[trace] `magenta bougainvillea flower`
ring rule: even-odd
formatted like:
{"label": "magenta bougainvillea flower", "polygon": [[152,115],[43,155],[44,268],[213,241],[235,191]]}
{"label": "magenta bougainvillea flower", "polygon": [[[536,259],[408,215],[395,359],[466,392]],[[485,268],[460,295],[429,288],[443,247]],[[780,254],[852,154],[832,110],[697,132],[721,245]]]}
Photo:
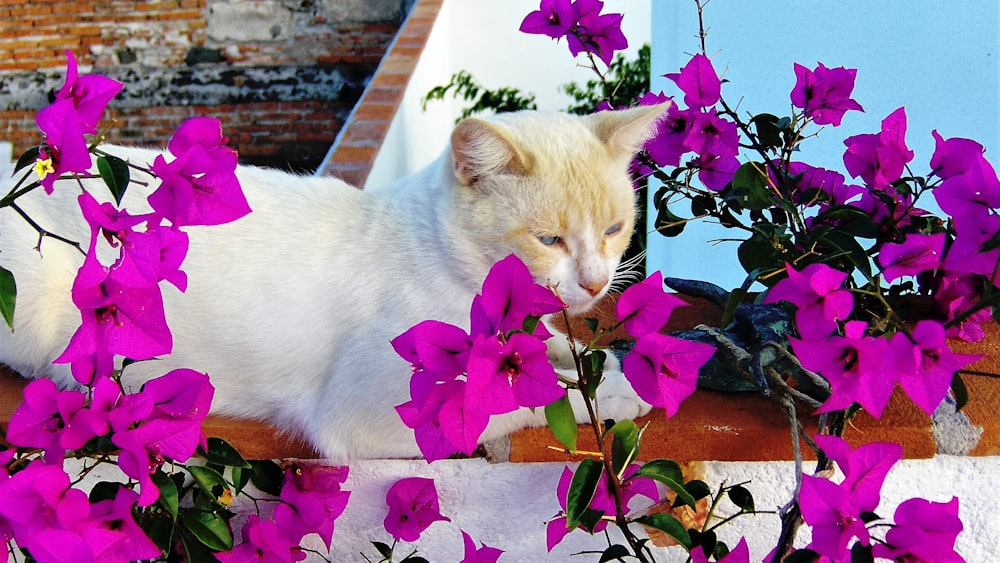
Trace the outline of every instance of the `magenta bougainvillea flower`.
{"label": "magenta bougainvillea flower", "polygon": [[282,486],[279,498],[285,503],[276,504],[274,513],[275,521],[294,545],[304,536],[310,533],[318,534],[329,551],[334,531],[334,521],[342,514],[348,503],[350,492],[340,489],[348,477],[349,467],[330,466],[298,462],[293,462],[285,469],[285,480]]}
{"label": "magenta bougainvillea flower", "polygon": [[577,14],[570,0],[542,0],[539,9],[529,13],[521,23],[519,30],[524,33],[545,35],[554,39],[558,39],[566,35],[577,21]]}
{"label": "magenta bougainvillea flower", "polygon": [[1000,286],[1000,279],[997,275],[998,271],[997,265],[1000,260],[1000,248],[995,248],[994,239],[1000,230],[1000,215],[991,213],[983,215],[975,219],[968,217],[954,217],[955,238],[945,257],[943,266],[947,270],[958,273],[970,273],[983,274],[993,281],[994,285]]}
{"label": "magenta bougainvillea flower", "polygon": [[61,464],[66,450],[80,448],[91,438],[95,436],[84,408],[87,395],[78,391],[59,391],[50,379],[36,379],[29,383],[23,391],[24,400],[11,417],[8,425],[6,437],[11,444],[24,447],[36,447],[45,450],[45,462]]}
{"label": "magenta bougainvillea flower", "polygon": [[[115,354],[138,360],[147,359],[170,352],[172,345],[172,337],[166,323],[161,295],[158,286],[134,287],[116,280],[116,270],[105,268],[92,253],[87,255],[75,279],[72,291],[73,302],[81,310],[82,324],[72,337],[65,351],[53,363],[71,363],[79,359],[100,365],[94,358],[106,358],[106,354]],[[85,384],[91,381],[80,381]]]}
{"label": "magenta bougainvillea flower", "polygon": [[217,225],[233,221],[249,213],[250,209],[235,173],[237,162],[237,153],[223,144],[229,140],[222,136],[220,121],[210,118],[192,118],[182,123],[168,144],[168,149],[175,159],[168,163],[162,155],[156,157],[151,167],[152,172],[160,178],[161,184],[148,198],[149,203],[156,213],[178,227],[190,225]]}
{"label": "magenta bougainvillea flower", "polygon": [[896,372],[899,384],[911,399],[930,416],[947,394],[956,371],[982,358],[982,355],[956,354],[948,347],[945,328],[941,323],[933,320],[921,320],[912,330],[912,338],[903,333],[895,333],[890,342],[895,356]]}
{"label": "magenta bougainvillea flower", "polygon": [[93,551],[95,561],[119,562],[123,563],[139,560],[154,559],[162,555],[161,549],[154,544],[136,522],[132,511],[140,495],[124,487],[120,487],[114,498],[97,502],[91,505],[90,514],[91,519],[102,525],[86,531],[84,535]]}
{"label": "magenta bougainvillea flower", "polygon": [[715,352],[715,347],[708,344],[690,341],[658,333],[649,333],[638,339],[633,349],[623,360],[623,369],[625,376],[641,399],[654,406],[664,408],[669,419],[678,411],[680,403],[695,390],[700,369]]}
{"label": "magenta bougainvillea flower", "polygon": [[[745,538],[741,538],[737,545],[725,556],[720,559],[716,559],[717,563],[750,563],[750,554],[748,545]],[[703,549],[695,548],[690,553],[692,563],[709,563],[708,559]],[[765,558],[765,561],[770,561],[770,558]]]}
{"label": "magenta bougainvillea flower", "polygon": [[[562,510],[548,522],[546,531],[547,541],[547,548],[550,552],[557,545],[572,531],[568,526],[568,522],[565,514],[567,509],[567,499],[574,472],[567,466],[562,473],[556,491],[558,501]],[[644,497],[652,503],[660,502],[660,493],[654,481],[647,478],[632,478],[640,468],[640,464],[630,464],[622,474],[622,502],[625,508],[631,508],[632,500],[640,496]],[[588,508],[602,514],[616,514],[616,505],[607,474],[602,472],[600,479]],[[598,520],[591,530],[586,524],[579,526],[589,533],[599,533],[607,528],[608,520]]]}
{"label": "magenta bougainvillea flower", "polygon": [[[921,280],[921,285],[924,290],[930,292],[938,308],[944,315],[946,320],[950,321],[956,319],[958,315],[974,306],[980,298],[983,290],[983,283],[979,276],[972,274],[965,274],[943,271],[929,281]],[[985,332],[982,327],[983,323],[989,322],[991,317],[989,309],[982,309],[948,328],[946,335],[950,337],[956,337],[968,342],[980,342],[985,336]]]}
{"label": "magenta bougainvillea flower", "polygon": [[652,332],[657,332],[664,327],[674,309],[688,304],[678,296],[664,292],[662,272],[656,271],[641,282],[633,285],[626,289],[620,296],[616,305],[616,317],[630,335],[639,337]]}
{"label": "magenta bougainvillea flower", "polygon": [[864,111],[861,105],[850,97],[854,87],[857,70],[842,67],[828,68],[820,62],[813,71],[795,62],[794,68],[796,83],[790,95],[793,106],[803,109],[806,116],[819,125],[828,125],[839,126],[845,113],[851,110]]}
{"label": "magenta bougainvillea flower", "polygon": [[711,155],[718,157],[736,157],[739,151],[737,128],[736,124],[719,116],[713,111],[692,111],[689,115],[687,133],[683,143],[694,152],[702,156]]}
{"label": "magenta bougainvillea flower", "polygon": [[515,332],[503,343],[496,336],[488,337],[481,335],[477,337],[468,361],[465,400],[465,410],[494,415],[511,412],[520,407],[543,407],[563,397],[566,391],[559,383],[557,374],[548,359],[545,343],[530,335]]}
{"label": "magenta bougainvillea flower", "polygon": [[123,473],[139,482],[140,494],[138,505],[147,506],[155,502],[160,492],[149,476],[168,458],[182,463],[192,456],[200,444],[207,449],[206,439],[201,430],[201,424],[207,414],[214,390],[210,383],[207,375],[187,369],[176,369],[158,378],[148,381],[137,395],[145,397],[143,404],[150,404],[148,413],[133,411],[144,415],[137,426],[115,431],[111,441],[121,449],[118,463]]}
{"label": "magenta bougainvillea flower", "polygon": [[18,545],[29,550],[35,560],[40,562],[93,561],[93,551],[83,535],[86,530],[94,528],[95,524],[90,518],[90,507],[86,492],[70,487],[70,479],[61,466],[44,464],[40,461],[33,461],[23,470],[15,474],[5,481],[0,481],[0,516],[8,521]]}
{"label": "magenta bougainvillea flower", "polygon": [[940,267],[944,251],[945,233],[934,234],[909,234],[902,243],[888,243],[883,245],[877,257],[878,262],[883,268],[882,272],[886,282],[890,283],[904,276],[915,276],[924,271],[935,270]]}
{"label": "magenta bougainvillea flower", "polygon": [[596,55],[606,65],[610,65],[616,51],[625,50],[628,46],[628,42],[621,29],[623,14],[619,13],[600,14],[603,7],[603,2],[599,0],[576,0],[574,7],[578,15],[577,25],[566,35],[569,51],[575,56],[581,52],[587,52]]}
{"label": "magenta bougainvillea flower", "polygon": [[692,165],[698,167],[698,179],[709,189],[717,192],[723,190],[733,179],[740,166],[738,159],[734,156],[719,156],[709,153],[705,153],[692,160]]}
{"label": "magenta bougainvillea flower", "polygon": [[274,521],[263,519],[254,514],[249,516],[247,522],[242,529],[243,542],[236,546],[231,550],[214,554],[215,558],[224,563],[242,563],[250,561],[265,563],[289,563],[306,559],[307,554],[290,540]]}
{"label": "magenta bougainvillea flower", "polygon": [[685,66],[681,68],[679,73],[673,73],[662,75],[675,82],[685,95],[685,104],[691,107],[701,108],[714,106],[719,101],[721,94],[721,82],[710,60],[704,54],[696,54]]}
{"label": "magenta bougainvillea flower", "polygon": [[882,484],[888,472],[902,457],[902,446],[894,443],[870,443],[853,450],[842,438],[822,435],[815,437],[816,442],[829,458],[835,461],[844,475],[844,480],[838,485],[822,477],[803,476],[799,503],[803,518],[812,528],[812,543],[807,547],[838,562],[850,560],[848,545],[852,538],[858,538],[863,545],[870,545],[870,536],[861,515],[865,512],[874,512],[879,505]]}
{"label": "magenta bougainvillea flower", "polygon": [[621,30],[623,15],[619,13],[600,14],[604,3],[600,0],[576,0],[572,3],[568,0],[542,0],[539,9],[529,13],[522,22],[519,29],[524,33],[545,35],[557,40],[566,36],[568,49],[574,57],[582,52],[594,54],[603,61],[605,65],[610,65],[615,53],[628,47],[628,42]]}
{"label": "magenta bougainvillea flower", "polygon": [[414,371],[431,373],[442,380],[452,379],[464,373],[472,343],[468,334],[461,328],[435,320],[427,320],[419,323],[391,341],[391,345],[397,354],[410,363]]}
{"label": "magenta bougainvillea flower", "polygon": [[[644,147],[652,161],[660,166],[680,166],[681,156],[692,151],[685,143],[688,135],[689,123],[692,119],[693,110],[686,110],[678,108],[676,104],[671,104],[663,118],[659,121],[656,134],[645,143]],[[673,100],[662,93],[656,94],[648,94],[640,99],[640,105],[649,105],[658,104]]]}
{"label": "magenta bougainvillea flower", "polygon": [[958,515],[959,509],[959,500],[954,496],[949,503],[932,502],[921,498],[908,499],[899,505],[894,514],[895,525],[887,532],[884,544],[880,543],[873,546],[873,555],[877,558],[888,559],[899,562],[932,561],[936,563],[964,563],[964,559],[955,551],[954,547],[957,537],[963,530],[963,525]]}
{"label": "magenta bougainvillea flower", "polygon": [[861,177],[869,188],[884,190],[901,177],[906,163],[913,159],[914,153],[905,144],[906,122],[905,109],[901,107],[893,112],[882,121],[880,134],[861,134],[847,138],[844,142],[847,148],[843,160],[848,172],[854,177]]}
{"label": "magenta bougainvillea flower", "polygon": [[384,529],[397,541],[413,542],[418,540],[422,532],[435,522],[440,521],[450,522],[449,518],[445,517],[440,513],[438,496],[433,479],[414,477],[400,479],[390,487],[386,495],[386,501],[389,511],[384,521]]}
{"label": "magenta bougainvillea flower", "polygon": [[517,256],[512,254],[494,264],[484,280],[481,292],[472,310],[471,326],[473,334],[504,334],[513,330],[521,330],[528,316],[540,316],[562,311],[565,305],[549,288],[535,283],[529,269]]}
{"label": "magenta bougainvillea flower", "polygon": [[933,174],[945,180],[964,174],[979,164],[984,157],[985,149],[981,144],[971,139],[959,138],[944,139],[935,129],[932,134],[935,140],[935,150],[931,158],[930,163]]}
{"label": "magenta bougainvillea flower", "polygon": [[461,530],[463,538],[464,548],[464,556],[460,563],[496,563],[504,551],[500,549],[488,546],[481,542],[478,548],[475,542],[471,536],[463,530]]}
{"label": "magenta bougainvillea flower", "polygon": [[84,135],[96,133],[99,120],[107,105],[120,91],[123,85],[117,81],[98,75],[78,75],[77,62],[72,52],[67,50],[67,71],[66,80],[53,103],[39,111],[35,121],[46,137],[45,147],[46,154],[40,154],[39,159],[51,158],[53,171],[41,178],[41,183],[48,193],[52,192],[54,181],[63,174],[87,172],[91,164],[91,159]]}
{"label": "magenta bougainvillea flower", "polygon": [[780,281],[771,288],[765,298],[764,303],[789,302],[797,307],[795,318],[799,335],[806,340],[823,340],[837,329],[837,321],[845,320],[852,311],[854,303],[852,294],[843,287],[847,274],[821,263],[807,265],[801,272],[786,263],[786,270],[788,277]]}
{"label": "magenta bougainvillea flower", "polygon": [[458,452],[471,455],[478,446],[478,439],[486,428],[490,416],[473,410],[467,411],[464,404],[466,382],[462,380],[454,380],[433,385],[422,400],[415,399],[394,407],[406,427],[414,429],[414,438],[421,453],[428,462],[446,458]]}
{"label": "magenta bougainvillea flower", "polygon": [[811,341],[789,338],[794,353],[805,368],[820,373],[831,385],[831,395],[818,410],[819,413],[849,408],[855,401],[876,417],[880,416],[890,397],[896,381],[894,356],[887,339],[866,335],[868,324],[859,320],[845,323],[843,336],[835,335],[824,341]]}

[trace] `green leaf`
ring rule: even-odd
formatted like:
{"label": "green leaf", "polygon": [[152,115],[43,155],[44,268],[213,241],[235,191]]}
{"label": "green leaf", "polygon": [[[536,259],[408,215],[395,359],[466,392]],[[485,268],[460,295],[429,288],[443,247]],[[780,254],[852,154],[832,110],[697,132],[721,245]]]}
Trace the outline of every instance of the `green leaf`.
{"label": "green leaf", "polygon": [[15,279],[12,273],[3,267],[0,267],[0,314],[2,314],[4,320],[12,332],[14,329],[13,322],[16,300],[17,289]]}
{"label": "green leaf", "polygon": [[851,563],[874,563],[873,550],[871,545],[864,545],[859,541],[852,546],[851,553]]}
{"label": "green leaf", "polygon": [[955,372],[951,384],[951,390],[954,395],[956,403],[956,412],[961,411],[967,403],[969,398],[968,391],[959,372]]}
{"label": "green leaf", "polygon": [[89,494],[89,502],[94,503],[105,500],[112,500],[117,496],[118,492],[122,486],[121,483],[102,481],[93,486]]}
{"label": "green leaf", "polygon": [[730,553],[730,550],[728,546],[725,542],[717,541],[714,549],[712,555],[716,561],[720,561]]}
{"label": "green leaf", "polygon": [[26,150],[18,159],[13,170],[13,174],[15,174],[19,171],[28,166],[33,165],[38,158],[40,153],[40,146],[34,146]]}
{"label": "green leaf", "polygon": [[589,318],[584,318],[584,321],[588,327],[591,333],[596,333],[599,328],[599,320],[596,318],[587,317]]}
{"label": "green leaf", "polygon": [[598,563],[605,563],[614,560],[620,560],[631,556],[631,554],[625,546],[618,544],[614,544],[605,549],[602,553]]}
{"label": "green leaf", "polygon": [[640,442],[640,433],[639,428],[632,420],[623,420],[618,422],[607,431],[614,434],[612,445],[611,457],[612,467],[616,474],[621,474],[622,469],[630,464],[638,454]]}
{"label": "green leaf", "polygon": [[381,542],[373,541],[371,543],[383,558],[387,560],[391,560],[393,553],[393,551],[391,547],[385,543]]}
{"label": "green leaf", "polygon": [[[739,245],[737,254],[740,262],[746,272],[766,273],[784,268],[785,261],[783,257],[774,247],[771,241],[760,233],[756,231],[752,236]],[[762,275],[757,278],[766,285],[773,285],[770,279]]]}
{"label": "green leaf", "polygon": [[207,547],[197,538],[190,533],[183,534],[183,540],[186,559],[187,563],[219,563],[211,549]]}
{"label": "green leaf", "polygon": [[666,237],[675,237],[681,234],[686,226],[687,221],[670,211],[669,207],[665,199],[658,208],[658,212],[654,226],[658,233]]}
{"label": "green leaf", "polygon": [[211,437],[207,439],[208,450],[204,452],[199,445],[199,452],[208,462],[228,467],[251,468],[251,466],[234,447],[221,438]]}
{"label": "green leaf", "polygon": [[571,452],[576,450],[578,435],[578,426],[570,402],[568,394],[564,394],[560,399],[553,402],[546,406],[544,412],[549,427],[557,440]]}
{"label": "green leaf", "polygon": [[274,462],[270,460],[250,460],[252,471],[250,478],[256,488],[263,492],[276,496],[280,495],[281,488],[283,480],[283,473],[280,467]]}
{"label": "green leaf", "polygon": [[744,512],[750,513],[755,512],[755,506],[753,497],[749,490],[740,485],[732,486],[728,491],[728,495],[731,501]]}
{"label": "green leaf", "polygon": [[980,253],[987,253],[1000,248],[1000,230],[989,238],[978,251]]}
{"label": "green leaf", "polygon": [[764,174],[766,167],[765,163],[753,162],[747,162],[740,166],[733,177],[731,197],[740,207],[749,210],[761,210],[769,208],[773,205],[775,197],[767,183],[767,179]]}
{"label": "green leaf", "polygon": [[601,350],[592,350],[586,354],[582,362],[583,371],[586,388],[589,397],[594,398],[596,395],[598,386],[600,385],[607,354]]}
{"label": "green leaf", "polygon": [[664,459],[656,459],[644,464],[630,479],[641,477],[650,478],[655,480],[664,484],[676,493],[675,507],[682,503],[695,509],[695,499],[684,487],[683,473],[680,467],[675,461]]}
{"label": "green leaf", "polygon": [[839,205],[831,207],[818,215],[814,221],[815,224],[826,224],[835,223],[838,229],[851,235],[863,238],[875,238],[880,232],[880,225],[873,220],[871,216],[860,208],[850,205]]}
{"label": "green leaf", "polygon": [[208,467],[194,466],[188,466],[188,470],[201,490],[217,502],[219,497],[224,490],[228,489],[228,484],[222,475],[217,471]]}
{"label": "green leaf", "polygon": [[749,122],[755,126],[757,139],[762,149],[766,150],[777,149],[783,147],[782,129],[779,125],[781,122],[778,117],[772,114],[764,113],[754,116]]}
{"label": "green leaf", "polygon": [[228,527],[226,520],[217,514],[196,509],[187,509],[181,515],[181,520],[187,529],[201,544],[215,551],[223,551],[231,549],[233,545],[233,539]]}
{"label": "green leaf", "polygon": [[809,549],[797,549],[797,550],[788,555],[783,561],[783,563],[813,563],[819,560],[820,555],[814,551]]}
{"label": "green leaf", "polygon": [[851,265],[853,266],[870,282],[873,278],[871,262],[867,253],[854,236],[837,229],[831,229],[822,236],[821,241],[837,250],[847,257]]}
{"label": "green leaf", "polygon": [[150,476],[152,480],[160,492],[158,502],[171,516],[175,521],[178,515],[179,499],[179,494],[177,486],[174,480],[168,475],[162,471],[158,470]]}
{"label": "green leaf", "polygon": [[127,188],[130,178],[129,168],[126,162],[120,158],[108,155],[97,157],[97,165],[99,174],[109,189],[117,204],[120,204]]}
{"label": "green leaf", "polygon": [[590,458],[582,460],[573,476],[567,496],[567,525],[571,530],[579,525],[584,514],[595,495],[597,487],[604,470],[603,462]]}
{"label": "green leaf", "polygon": [[641,524],[664,532],[690,551],[691,547],[691,539],[689,533],[679,521],[667,513],[657,513],[637,518],[635,521]]}
{"label": "green leaf", "polygon": [[411,555],[402,560],[400,563],[430,563],[427,559],[421,556]]}
{"label": "green leaf", "polygon": [[231,470],[231,477],[234,488],[234,494],[238,495],[250,481],[252,470],[238,467],[233,467]]}
{"label": "green leaf", "polygon": [[692,495],[692,496],[696,501],[711,495],[711,488],[704,481],[698,480],[692,480],[685,483],[685,490]]}

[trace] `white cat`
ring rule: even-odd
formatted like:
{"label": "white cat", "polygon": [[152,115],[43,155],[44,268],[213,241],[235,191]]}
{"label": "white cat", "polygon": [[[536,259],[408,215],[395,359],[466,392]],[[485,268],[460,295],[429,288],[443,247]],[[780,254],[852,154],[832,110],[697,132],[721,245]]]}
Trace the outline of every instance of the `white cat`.
{"label": "white cat", "polygon": [[[450,148],[429,167],[387,189],[362,191],[333,178],[297,176],[274,170],[240,166],[237,173],[253,213],[233,223],[211,228],[189,228],[190,250],[182,267],[190,282],[185,295],[162,283],[166,314],[175,340],[172,355],[127,367],[123,382],[136,390],[144,381],[180,366],[208,372],[215,387],[214,414],[266,420],[307,440],[332,460],[419,456],[411,431],[402,425],[393,407],[408,400],[409,365],[392,351],[389,341],[420,321],[430,318],[467,327],[470,304],[491,265],[513,252],[527,264],[537,282],[555,286],[574,314],[586,311],[605,294],[634,227],[634,191],[626,171],[634,152],[652,133],[665,105],[583,116],[529,112],[466,120],[455,128]],[[76,249],[48,238],[37,253],[38,233],[13,213],[0,214],[0,264],[14,272],[19,287],[14,334],[0,329],[0,361],[29,377],[49,377],[66,387],[75,385],[66,366],[52,366],[81,320],[70,299],[70,287],[83,258]],[[63,181],[49,197],[37,190],[19,202],[43,228],[84,243],[89,235],[76,203],[76,183]],[[609,373],[601,393],[603,416],[630,419],[649,410],[619,373]],[[526,426],[544,424],[544,415],[523,410],[494,418],[481,440],[489,441]],[[106,151],[139,164],[151,163],[158,152],[110,146]],[[129,192],[148,194],[150,190],[134,185]],[[95,183],[93,194],[107,192]]]}

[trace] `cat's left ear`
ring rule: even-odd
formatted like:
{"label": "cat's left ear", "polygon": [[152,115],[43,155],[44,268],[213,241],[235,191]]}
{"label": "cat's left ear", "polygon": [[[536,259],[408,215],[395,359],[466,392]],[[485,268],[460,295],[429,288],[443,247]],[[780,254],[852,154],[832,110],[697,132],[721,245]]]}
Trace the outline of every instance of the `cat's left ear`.
{"label": "cat's left ear", "polygon": [[656,133],[657,124],[664,118],[672,103],[668,101],[657,105],[641,106],[625,110],[597,112],[586,117],[590,127],[598,138],[614,151],[621,153],[630,158],[641,149],[642,145]]}
{"label": "cat's left ear", "polygon": [[503,172],[518,174],[523,174],[527,168],[525,164],[526,158],[521,154],[516,145],[502,129],[495,124],[476,118],[467,118],[456,127],[451,136],[451,147],[455,173],[457,178],[462,185],[472,185],[477,179],[493,174]]}

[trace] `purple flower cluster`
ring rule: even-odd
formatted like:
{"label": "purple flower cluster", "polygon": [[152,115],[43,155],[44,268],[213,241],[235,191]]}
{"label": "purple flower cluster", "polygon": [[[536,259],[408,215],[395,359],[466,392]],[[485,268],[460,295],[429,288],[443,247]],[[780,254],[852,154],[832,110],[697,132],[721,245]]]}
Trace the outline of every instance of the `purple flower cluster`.
{"label": "purple flower cluster", "polygon": [[431,320],[421,322],[392,341],[393,350],[412,364],[411,401],[395,407],[405,425],[413,429],[418,446],[428,461],[445,458],[457,452],[472,454],[491,416],[511,412],[521,407],[543,407],[565,395],[565,389],[558,383],[558,375],[547,359],[547,348],[543,340],[550,336],[541,323],[530,334],[522,330],[527,319],[561,311],[564,305],[549,288],[535,284],[526,266],[514,255],[495,264],[484,281],[481,294],[474,299],[471,310],[471,334],[453,325]]}
{"label": "purple flower cluster", "polygon": [[280,503],[275,506],[273,522],[251,514],[242,530],[243,542],[231,550],[215,554],[216,559],[224,563],[239,563],[245,561],[259,561],[288,563],[305,559],[307,554],[298,547],[304,537],[309,534],[318,534],[329,551],[334,531],[334,521],[344,512],[351,492],[340,489],[348,476],[349,468],[300,462],[290,462],[285,469],[284,479],[279,497]]}
{"label": "purple flower cluster", "polygon": [[[139,529],[132,516],[132,506],[149,506],[159,498],[159,490],[150,477],[166,460],[187,461],[205,441],[200,424],[207,413],[213,390],[206,375],[189,370],[176,370],[166,375],[148,382],[138,393],[122,394],[116,383],[106,377],[94,384],[91,401],[83,391],[58,391],[50,380],[34,380],[24,390],[24,402],[11,417],[7,438],[12,445],[45,450],[44,460],[31,461],[25,468],[9,477],[5,469],[0,480],[0,533],[30,551],[37,561],[126,561],[156,557],[161,552]],[[113,499],[91,503],[84,492],[70,486],[70,478],[62,466],[65,451],[82,447],[93,438],[107,435],[119,449],[119,467],[125,475],[137,482],[139,493],[123,486]]]}
{"label": "purple flower cluster", "polygon": [[856,402],[876,416],[880,416],[897,382],[917,405],[930,415],[944,398],[950,386],[954,372],[977,360],[980,356],[957,354],[948,349],[943,323],[933,320],[922,320],[909,333],[897,332],[890,337],[869,335],[867,322],[849,319],[854,309],[854,296],[844,285],[848,275],[824,264],[816,263],[798,271],[788,264],[788,277],[776,284],[765,297],[765,303],[785,301],[795,306],[795,319],[800,338],[790,338],[792,349],[804,367],[820,374],[831,384],[831,394],[818,411],[826,412],[848,408]]}
{"label": "purple flower cluster", "polygon": [[[737,127],[735,123],[721,116],[717,105],[721,99],[721,81],[710,60],[705,55],[697,54],[679,72],[664,75],[678,86],[684,95],[684,101],[688,108],[683,109],[674,104],[668,111],[667,116],[660,124],[656,135],[647,142],[644,148],[652,161],[659,166],[679,166],[684,155],[694,153],[690,166],[698,169],[699,180],[712,191],[720,191],[730,182],[739,166],[737,158],[739,151]],[[638,101],[643,105],[661,103],[670,99],[662,93],[657,94],[649,93]]]}
{"label": "purple flower cluster", "polygon": [[622,14],[601,14],[604,3],[600,0],[542,0],[539,9],[528,14],[520,25],[520,32],[545,35],[555,39],[566,38],[568,48],[574,57],[583,51],[596,56],[603,61],[605,65],[610,65],[616,51],[625,50],[628,46],[628,42],[621,30]]}
{"label": "purple flower cluster", "polygon": [[[889,471],[902,458],[902,448],[896,443],[870,443],[854,449],[841,438],[822,435],[815,437],[816,443],[839,468],[845,477],[839,484],[822,477],[804,476],[799,500],[803,518],[812,528],[812,541],[807,548],[832,561],[851,561],[850,545],[855,538],[864,546],[873,545],[868,523],[878,507],[883,483]],[[953,498],[950,503],[936,503],[915,497],[900,504],[894,515],[895,523],[886,534],[885,541],[874,545],[873,556],[898,561],[938,561],[959,562],[964,560],[954,551],[955,539],[963,528],[958,516],[958,500]]]}

